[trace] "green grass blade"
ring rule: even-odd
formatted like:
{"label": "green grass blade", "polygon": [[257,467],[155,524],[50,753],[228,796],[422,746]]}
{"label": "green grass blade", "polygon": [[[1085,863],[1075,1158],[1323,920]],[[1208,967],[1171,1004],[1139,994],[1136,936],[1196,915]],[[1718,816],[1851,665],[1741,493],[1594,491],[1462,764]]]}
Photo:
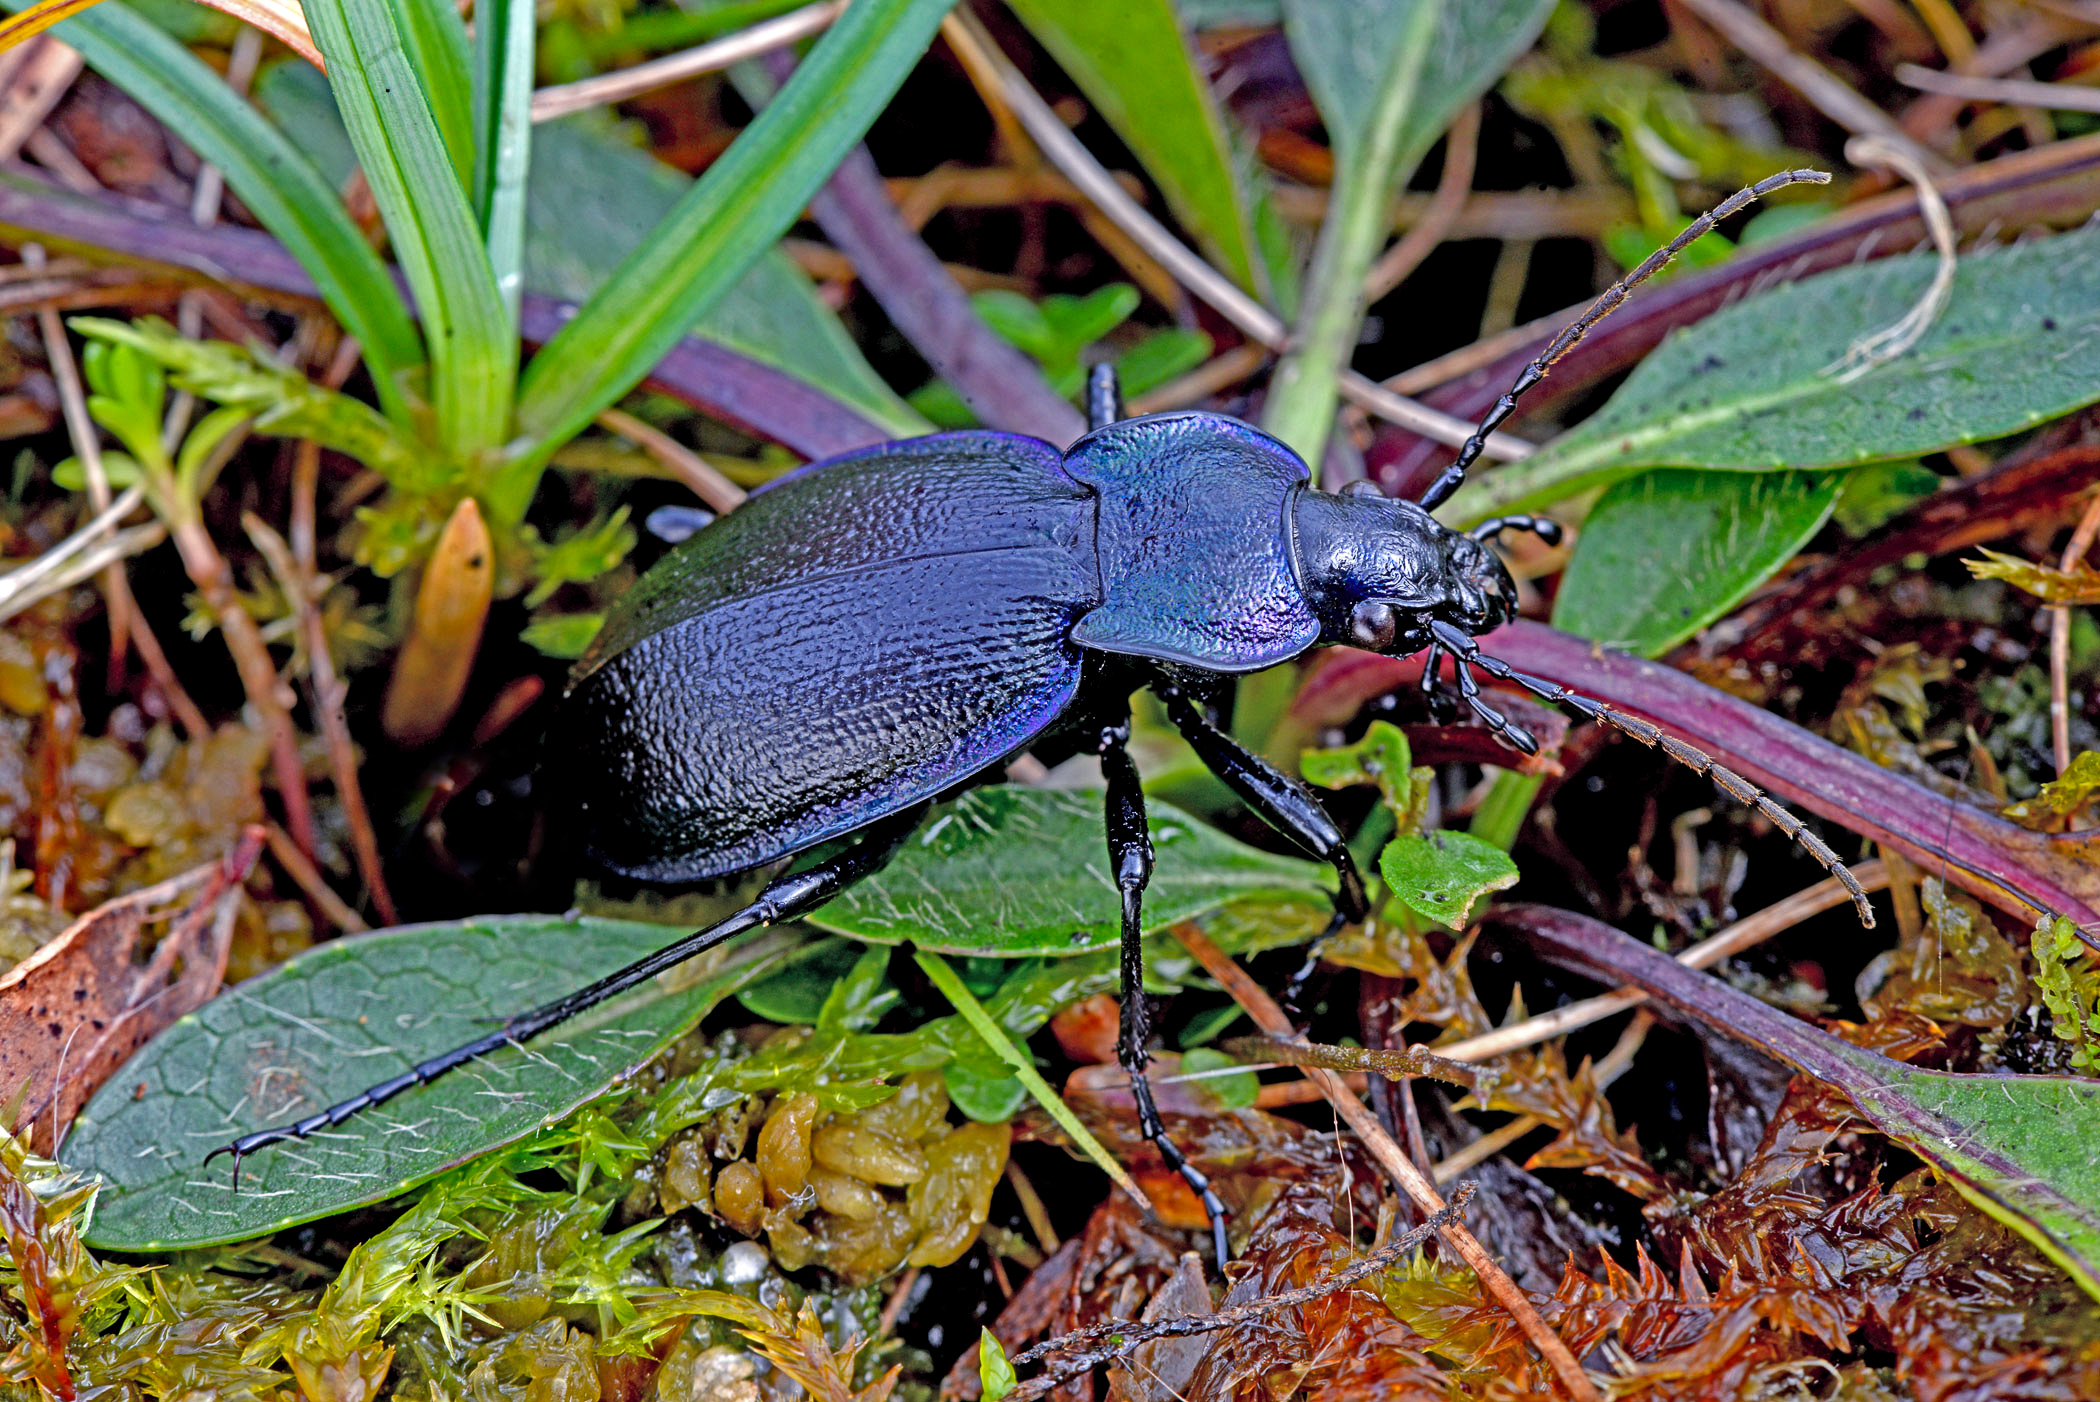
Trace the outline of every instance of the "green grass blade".
{"label": "green grass blade", "polygon": [[571,323],[528,367],[519,394],[518,421],[529,441],[501,495],[528,498],[540,468],[553,451],[627,391],[789,226],[830,172],[861,137],[925,49],[953,0],[858,0],[809,55],[778,95]]}
{"label": "green grass blade", "polygon": [[1169,0],[1011,0],[1010,7],[1067,71],[1156,180],[1175,215],[1219,267],[1249,291],[1262,292],[1258,271],[1262,266],[1255,235],[1255,201],[1245,183],[1253,168],[1235,157],[1222,114],[1207,80],[1194,61],[1182,26]]}
{"label": "green grass blade", "polygon": [[914,952],[914,960],[970,1027],[1010,1068],[1049,1117],[1072,1138],[1076,1146],[1134,1200],[1149,1210],[1152,1205],[1129,1174],[1085,1127],[1059,1094],[1036,1070],[1031,1058],[1008,1037],[944,959],[934,953]]}
{"label": "green grass blade", "polygon": [[530,105],[534,74],[535,6],[528,0],[480,0],[475,38],[473,206],[483,229],[488,260],[504,306],[515,321],[521,294],[526,215],[526,190],[531,148]]}
{"label": "green grass blade", "polygon": [[[510,408],[516,379],[517,331],[497,291],[482,236],[423,80],[416,70],[395,11],[360,0],[313,0],[307,8],[308,22],[329,65],[332,89],[426,328],[431,357],[431,397],[442,445],[462,457],[489,449],[508,438]],[[496,512],[500,520],[513,521],[523,512],[521,503],[513,513]]]}
{"label": "green grass blade", "polygon": [[411,422],[401,385],[424,361],[424,349],[407,305],[383,262],[371,248],[330,185],[291,141],[229,88],[221,77],[166,33],[117,0],[109,1],[66,22],[57,35],[82,53],[88,64],[131,96],[221,172],[236,195],[305,268],[343,328],[359,342],[384,408],[397,424]]}
{"label": "green grass blade", "polygon": [[464,186],[474,178],[478,118],[474,106],[475,91],[466,30],[456,6],[444,0],[385,0],[385,8],[390,9],[410,64],[422,80],[423,89],[457,177]]}

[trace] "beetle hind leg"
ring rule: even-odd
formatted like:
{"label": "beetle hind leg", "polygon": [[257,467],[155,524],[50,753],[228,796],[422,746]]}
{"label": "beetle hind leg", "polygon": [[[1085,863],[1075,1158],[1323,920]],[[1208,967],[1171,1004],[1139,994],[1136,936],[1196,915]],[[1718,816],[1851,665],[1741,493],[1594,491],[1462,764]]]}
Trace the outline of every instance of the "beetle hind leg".
{"label": "beetle hind leg", "polygon": [[1121,1009],[1117,1051],[1119,1064],[1129,1077],[1142,1132],[1201,1200],[1213,1235],[1214,1252],[1221,1277],[1229,1257],[1225,1225],[1227,1210],[1207,1178],[1174,1143],[1163,1124],[1144,1070],[1149,1060],[1150,1010],[1143,987],[1142,896],[1153,869],[1153,855],[1139,777],[1127,751],[1128,716],[1119,724],[1103,727],[1098,744],[1106,786],[1106,829],[1110,864],[1121,899]]}
{"label": "beetle hind leg", "polygon": [[923,803],[867,828],[853,845],[807,869],[775,877],[745,908],[577,991],[507,1020],[498,1030],[425,1061],[396,1076],[300,1121],[247,1134],[207,1154],[205,1164],[223,1154],[232,1157],[234,1188],[238,1190],[240,1165],[246,1156],[271,1145],[306,1139],[506,1046],[520,1044],[747,930],[802,915],[883,866],[923,818]]}

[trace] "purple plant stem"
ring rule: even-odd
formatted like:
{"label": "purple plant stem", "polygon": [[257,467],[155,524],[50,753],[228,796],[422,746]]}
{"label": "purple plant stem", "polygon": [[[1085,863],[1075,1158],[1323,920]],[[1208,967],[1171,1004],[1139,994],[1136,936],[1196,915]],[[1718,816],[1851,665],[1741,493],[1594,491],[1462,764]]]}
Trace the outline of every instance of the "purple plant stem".
{"label": "purple plant stem", "polygon": [[[1755,291],[1845,264],[1902,253],[1926,238],[1915,195],[1903,190],[1862,202],[1795,235],[1743,250],[1712,271],[1681,275],[1642,292],[1587,337],[1524,402],[1527,412],[1539,412],[1636,363],[1671,331],[1693,323]],[[2100,205],[2100,134],[2015,154],[1960,171],[1939,186],[1961,231],[1969,235],[1995,229],[2006,236],[2037,224],[2076,224]],[[1557,325],[1486,366],[1420,397],[1423,403],[1463,418],[1478,418],[1559,329]],[[1374,480],[1388,493],[1413,497],[1425,485],[1430,465],[1448,460],[1451,450],[1394,426],[1381,430],[1372,453]]]}
{"label": "purple plant stem", "polygon": [[1543,677],[1664,727],[1787,802],[1824,817],[1905,856],[1927,874],[1942,876],[2023,920],[2045,913],[2071,918],[2087,942],[2100,949],[2100,867],[2092,860],[2089,836],[2035,833],[1973,806],[1951,801],[1917,783],[1667,666],[1603,650],[1589,642],[1539,624],[1518,621],[1482,639],[1483,650],[1524,672]]}
{"label": "purple plant stem", "polygon": [[987,427],[1034,436],[1063,447],[1087,431],[1085,418],[1050,386],[1033,360],[1001,338],[978,316],[967,295],[925,243],[905,224],[865,146],[852,151],[812,202],[811,212],[829,240],[849,258],[865,286],[900,331]]}
{"label": "purple plant stem", "polygon": [[[199,228],[171,212],[137,202],[97,199],[58,190],[19,176],[0,177],[0,233],[15,239],[33,239],[89,256],[170,268],[187,277],[254,292],[266,301],[319,300],[317,287],[296,260],[268,234],[236,227]],[[886,431],[804,381],[716,344],[688,336],[659,363],[644,383],[700,410],[815,460],[887,440]],[[521,330],[527,342],[544,343],[574,314],[572,306],[528,293],[521,308]]]}
{"label": "purple plant stem", "polygon": [[[1034,436],[1063,447],[1087,431],[1086,418],[1051,387],[1034,361],[998,336],[977,314],[968,297],[932,251],[903,220],[865,144],[851,151],[811,202],[810,212],[831,243],[848,258],[864,285],[903,336],[987,427]],[[775,83],[784,83],[795,67],[792,55],[778,51],[760,61]]]}

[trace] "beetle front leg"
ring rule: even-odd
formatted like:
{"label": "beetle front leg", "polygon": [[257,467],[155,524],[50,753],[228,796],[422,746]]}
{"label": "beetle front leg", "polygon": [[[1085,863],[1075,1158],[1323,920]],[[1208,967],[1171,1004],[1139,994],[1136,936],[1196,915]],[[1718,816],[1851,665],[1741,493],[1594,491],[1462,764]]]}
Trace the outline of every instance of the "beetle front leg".
{"label": "beetle front leg", "polygon": [[1142,895],[1152,873],[1154,858],[1139,775],[1126,749],[1129,733],[1127,716],[1120,723],[1103,727],[1097,744],[1106,783],[1105,823],[1110,864],[1121,900],[1121,1008],[1117,1051],[1119,1064],[1128,1075],[1138,1111],[1141,1132],[1158,1150],[1169,1167],[1178,1173],[1201,1200],[1213,1233],[1216,1258],[1221,1277],[1228,1258],[1224,1206],[1205,1175],[1188,1160],[1166,1131],[1144,1070],[1149,1061],[1150,1011],[1143,985]]}
{"label": "beetle front leg", "polygon": [[1334,896],[1335,916],[1323,939],[1347,924],[1361,923],[1370,912],[1365,888],[1342,832],[1308,787],[1248,750],[1203,717],[1179,686],[1158,686],[1169,717],[1208,768],[1265,821],[1337,872],[1338,887]]}

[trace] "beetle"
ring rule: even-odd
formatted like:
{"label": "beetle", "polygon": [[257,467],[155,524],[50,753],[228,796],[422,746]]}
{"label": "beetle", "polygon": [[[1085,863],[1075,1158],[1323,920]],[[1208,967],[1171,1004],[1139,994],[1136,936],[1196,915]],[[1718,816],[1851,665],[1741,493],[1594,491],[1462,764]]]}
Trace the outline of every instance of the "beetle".
{"label": "beetle", "polygon": [[1460,701],[1515,750],[1534,752],[1535,740],[1482,696],[1474,668],[1663,747],[1769,817],[1845,883],[1870,927],[1866,897],[1831,850],[1755,787],[1661,730],[1482,654],[1476,640],[1516,615],[1516,588],[1491,543],[1509,529],[1559,539],[1555,523],[1526,515],[1492,519],[1462,534],[1433,518],[1520,396],[1640,282],[1720,219],[1780,185],[1828,178],[1795,170],[1735,193],[1614,285],[1522,372],[1418,503],[1385,498],[1365,484],[1335,495],[1315,489],[1307,466],[1282,442],[1241,421],[1202,411],[1123,417],[1112,370],[1098,366],[1088,383],[1089,432],[1067,449],[1013,434],[963,431],[886,444],[805,467],[774,482],[670,553],[620,600],[574,673],[554,731],[581,841],[601,865],[637,880],[685,882],[728,876],[843,840],[810,866],[775,877],[741,910],[609,976],[299,1122],[251,1133],[214,1152],[242,1156],[334,1125],[505,1045],[523,1042],[740,932],[805,913],[885,864],[940,794],[989,775],[1054,732],[1076,738],[1102,761],[1108,860],[1120,901],[1122,1007],[1117,1059],[1130,1075],[1142,1132],[1205,1203],[1220,1264],[1226,1259],[1223,1203],[1166,1132],[1144,1074],[1150,1019],[1141,984],[1142,899],[1153,861],[1138,773],[1128,753],[1131,694],[1148,686],[1200,758],[1253,811],[1337,873],[1332,930],[1367,916],[1367,896],[1340,829],[1307,787],[1233,741],[1203,710],[1221,682],[1336,644],[1425,658],[1424,683],[1438,711],[1456,711],[1437,680],[1448,658]]}

